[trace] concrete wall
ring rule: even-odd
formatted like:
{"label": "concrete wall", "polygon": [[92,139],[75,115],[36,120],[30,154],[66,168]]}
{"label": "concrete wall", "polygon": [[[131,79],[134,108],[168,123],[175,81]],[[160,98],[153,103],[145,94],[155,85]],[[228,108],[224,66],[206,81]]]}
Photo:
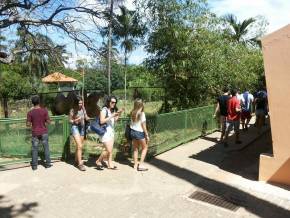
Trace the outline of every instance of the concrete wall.
{"label": "concrete wall", "polygon": [[290,25],[287,26],[267,36],[262,39],[262,47],[263,53],[267,87],[269,104],[270,117],[273,145],[273,156],[267,155],[261,155],[260,159],[259,180],[275,183],[290,185]]}

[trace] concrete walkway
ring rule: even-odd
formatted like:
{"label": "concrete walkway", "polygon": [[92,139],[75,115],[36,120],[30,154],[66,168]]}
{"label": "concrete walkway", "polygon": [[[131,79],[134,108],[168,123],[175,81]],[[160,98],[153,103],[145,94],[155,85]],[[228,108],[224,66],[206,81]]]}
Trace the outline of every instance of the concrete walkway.
{"label": "concrete walkway", "polygon": [[[126,163],[117,163],[118,170],[109,170],[99,171],[93,167],[88,167],[86,172],[81,172],[71,165],[61,162],[54,163],[53,168],[47,169],[40,166],[37,171],[32,171],[29,167],[0,172],[0,217],[38,217],[42,218],[51,217],[55,218],[70,217],[122,217],[126,218],[135,217],[211,217],[290,217],[290,192],[286,189],[256,181],[258,169],[258,157],[260,152],[271,152],[271,138],[266,126],[263,134],[257,140],[257,134],[254,128],[242,134],[243,145],[231,145],[226,149],[221,145],[216,143],[219,133],[215,133],[178,147],[160,155],[148,162],[149,172],[136,172]],[[195,191],[200,191],[225,198],[238,206],[238,210],[234,211],[188,198]]]}

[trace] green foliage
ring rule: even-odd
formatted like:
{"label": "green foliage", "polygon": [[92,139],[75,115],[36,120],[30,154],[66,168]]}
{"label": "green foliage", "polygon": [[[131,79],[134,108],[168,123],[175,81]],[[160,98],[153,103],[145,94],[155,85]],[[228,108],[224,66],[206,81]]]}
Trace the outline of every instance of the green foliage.
{"label": "green foliage", "polygon": [[115,40],[120,42],[120,47],[125,50],[124,51],[124,56],[125,66],[127,66],[127,64],[128,54],[134,50],[136,45],[139,44],[138,39],[138,38],[142,37],[145,33],[145,27],[142,23],[141,20],[134,11],[128,10],[125,6],[121,6],[119,7],[121,12],[120,16],[119,14],[114,15],[114,18],[112,24],[113,35]]}
{"label": "green foliage", "polygon": [[[229,85],[240,88],[254,90],[258,85],[262,79],[263,75],[263,70],[262,55],[259,49],[245,46],[235,42],[226,37],[222,28],[222,22],[209,12],[202,2],[190,1],[172,1],[165,3],[162,1],[157,4],[159,6],[163,4],[164,7],[156,7],[159,11],[158,16],[162,13],[162,17],[157,17],[156,25],[151,31],[146,48],[151,55],[147,58],[146,65],[163,83],[165,88],[165,111],[171,110],[175,108],[179,109],[188,108],[200,105],[209,104],[225,85]],[[191,11],[191,15],[187,16],[189,11]]]}
{"label": "green foliage", "polygon": [[17,72],[14,71],[8,67],[4,67],[7,69],[3,69],[4,68],[3,66],[2,72],[0,76],[0,82],[1,80],[0,87],[0,96],[1,98],[5,98],[20,99],[25,98],[30,94],[32,93],[32,89],[28,78],[23,76]]}
{"label": "green foliage", "polygon": [[[164,89],[162,88],[130,88],[128,89],[127,90],[127,99],[132,101],[136,98],[140,98],[148,102],[155,101],[160,101],[163,99],[164,93]],[[124,94],[124,89],[118,89],[113,91],[113,95],[117,96],[120,99],[124,99],[125,93]]]}
{"label": "green foliage", "polygon": [[107,80],[105,75],[104,72],[96,69],[88,69],[87,71],[86,69],[85,80],[85,88],[87,89],[96,90],[100,90],[105,91],[106,89],[107,84]]}
{"label": "green foliage", "polygon": [[[184,109],[212,103],[224,86],[238,87],[242,90],[248,89],[254,92],[264,81],[264,74],[262,54],[260,48],[254,44],[244,43],[248,40],[254,41],[264,33],[266,22],[263,18],[250,18],[239,23],[233,15],[226,22],[224,18],[219,18],[210,12],[205,0],[141,0],[136,2],[138,11],[131,11],[121,6],[121,13],[109,18],[114,18],[112,22],[113,32],[113,50],[111,80],[113,94],[124,98],[125,72],[127,79],[128,98],[141,97],[148,101],[164,99],[163,111]],[[62,56],[65,47],[55,45],[52,40],[43,35],[37,35],[38,44],[44,43],[59,50],[55,53],[35,50],[19,56],[16,62],[12,65],[10,70],[3,70],[2,76],[6,82],[0,85],[4,93],[12,92],[16,84],[24,87],[22,92],[8,94],[15,97],[23,95],[29,83],[34,84],[34,91],[57,89],[51,85],[49,89],[41,84],[40,78],[50,71],[58,71],[78,80],[77,87],[83,87],[81,70],[85,70],[85,88],[101,90],[107,92],[108,79],[107,74],[107,64],[108,48],[107,44],[108,28],[102,30],[104,41],[100,51],[103,56],[99,58],[98,62],[91,65],[84,60],[79,60],[77,64],[78,70],[64,69]],[[124,49],[125,61],[127,56],[140,42],[139,38],[144,35],[146,29],[145,47],[149,55],[144,66],[123,66],[118,58],[118,48]],[[24,44],[22,40],[27,40],[26,45],[33,47],[33,41],[20,30],[17,48],[23,48]],[[0,37],[0,46],[3,46],[4,38]],[[147,23],[147,29],[142,25],[145,19]],[[8,79],[7,72],[11,75],[16,74]]]}
{"label": "green foliage", "polygon": [[127,72],[127,75],[128,87],[162,87],[162,83],[161,82],[158,78],[157,76],[150,72],[149,73],[149,69],[142,65],[136,66],[138,65],[131,65],[126,68]]}

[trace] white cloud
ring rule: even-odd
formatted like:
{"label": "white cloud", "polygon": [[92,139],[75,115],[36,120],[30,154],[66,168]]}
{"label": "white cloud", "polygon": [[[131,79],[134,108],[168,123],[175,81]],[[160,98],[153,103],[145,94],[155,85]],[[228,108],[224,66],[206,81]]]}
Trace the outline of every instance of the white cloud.
{"label": "white cloud", "polygon": [[209,0],[209,4],[212,11],[219,15],[223,15],[229,13],[235,14],[238,18],[240,20],[246,19],[250,17],[256,17],[257,15],[261,15],[265,17],[269,23],[267,30],[268,33],[275,31],[285,26],[290,23],[290,0]]}

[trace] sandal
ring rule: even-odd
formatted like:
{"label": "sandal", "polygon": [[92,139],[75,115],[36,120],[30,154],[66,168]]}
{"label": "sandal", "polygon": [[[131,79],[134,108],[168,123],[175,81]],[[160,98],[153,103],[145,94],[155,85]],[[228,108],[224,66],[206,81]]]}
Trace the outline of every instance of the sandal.
{"label": "sandal", "polygon": [[102,159],[101,163],[103,167],[108,168],[108,164],[104,161]]}
{"label": "sandal", "polygon": [[86,171],[86,169],[84,165],[82,164],[80,165],[78,165],[77,168],[81,171]]}
{"label": "sandal", "polygon": [[104,170],[104,167],[99,165],[98,164],[95,168],[95,169],[100,170]]}
{"label": "sandal", "polygon": [[114,167],[108,167],[107,169],[113,170],[117,170],[117,166],[112,166]]}

